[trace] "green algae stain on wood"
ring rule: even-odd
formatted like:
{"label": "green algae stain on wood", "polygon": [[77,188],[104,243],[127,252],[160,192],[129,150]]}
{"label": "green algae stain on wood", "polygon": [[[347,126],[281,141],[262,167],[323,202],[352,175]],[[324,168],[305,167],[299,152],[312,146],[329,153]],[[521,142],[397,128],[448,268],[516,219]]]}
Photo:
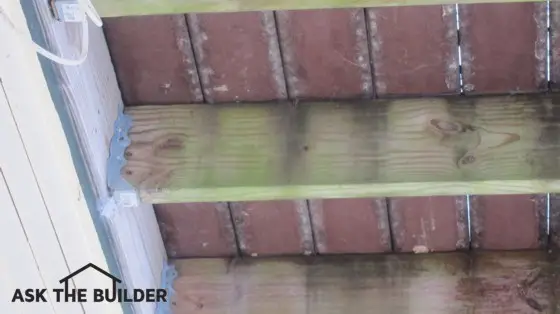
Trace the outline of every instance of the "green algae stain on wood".
{"label": "green algae stain on wood", "polygon": [[[521,252],[450,253],[382,255],[361,255],[279,258],[256,258],[232,261],[216,259],[209,260],[193,259],[178,260],[174,262],[178,271],[178,276],[173,285],[176,292],[172,300],[176,312],[187,312],[193,308],[193,300],[199,300],[205,313],[211,314],[229,312],[240,313],[301,314],[369,313],[400,313],[404,314],[423,313],[439,314],[458,313],[557,313],[556,299],[559,285],[559,269],[556,257],[543,251]],[[244,289],[225,289],[225,287],[240,286]]]}
{"label": "green algae stain on wood", "polygon": [[213,155],[215,164],[221,164],[225,166],[217,168],[213,178],[215,183],[224,186],[241,183],[242,186],[263,186],[269,184],[274,184],[273,179],[282,178],[284,173],[281,167],[276,167],[287,156],[281,141],[282,137],[277,134],[283,132],[281,115],[274,114],[277,110],[273,106],[254,107],[251,111],[240,110],[236,107],[230,107],[217,111],[219,130],[215,148],[218,153]]}
{"label": "green algae stain on wood", "polygon": [[320,197],[346,197],[434,195],[551,192],[559,189],[560,167],[560,142],[546,134],[546,130],[560,126],[560,118],[548,113],[555,106],[550,98],[517,96],[477,98],[469,106],[451,99],[415,99],[390,101],[281,104],[247,104],[150,106],[126,109],[133,119],[131,131],[131,144],[127,151],[127,164],[123,172],[124,177],[141,192],[146,201],[224,201]]}

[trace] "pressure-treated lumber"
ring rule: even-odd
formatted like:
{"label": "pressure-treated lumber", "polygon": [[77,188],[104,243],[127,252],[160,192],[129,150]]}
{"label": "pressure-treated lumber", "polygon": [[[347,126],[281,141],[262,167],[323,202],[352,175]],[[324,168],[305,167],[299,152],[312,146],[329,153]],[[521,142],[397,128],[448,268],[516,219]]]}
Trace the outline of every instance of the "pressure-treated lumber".
{"label": "pressure-treated lumber", "polygon": [[[106,17],[119,16],[141,15],[172,14],[192,12],[215,12],[248,11],[283,10],[308,9],[333,8],[398,6],[407,5],[456,4],[458,1],[444,0],[309,0],[305,1],[295,0],[92,0],[95,6],[102,16]],[[524,0],[461,0],[460,3],[511,2],[521,2]]]}
{"label": "pressure-treated lumber", "polygon": [[179,275],[174,282],[174,294],[171,301],[174,314],[197,313],[201,314],[228,313],[307,314],[363,313],[393,313],[406,314],[427,313],[434,314],[467,313],[556,313],[560,308],[555,299],[560,287],[558,262],[545,252],[529,252],[488,253],[470,254],[464,253],[405,255],[302,257],[270,259],[226,260],[222,259],[204,260],[177,260],[175,264]]}
{"label": "pressure-treated lumber", "polygon": [[127,165],[121,170],[124,178],[138,190],[143,201],[155,203],[313,198],[479,194],[507,194],[560,192],[560,119],[557,99],[533,96],[507,97],[391,100],[356,103],[333,102],[329,103],[196,105],[151,106],[131,108],[126,111],[132,118],[131,143],[126,152]]}

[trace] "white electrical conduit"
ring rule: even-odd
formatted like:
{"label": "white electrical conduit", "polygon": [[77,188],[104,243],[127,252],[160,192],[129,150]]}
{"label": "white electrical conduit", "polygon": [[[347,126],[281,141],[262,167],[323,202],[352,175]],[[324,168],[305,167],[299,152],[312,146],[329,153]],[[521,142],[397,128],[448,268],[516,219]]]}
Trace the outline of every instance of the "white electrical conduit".
{"label": "white electrical conduit", "polygon": [[[88,16],[96,26],[101,27],[103,24],[101,18],[93,6],[90,0],[77,0],[81,13],[80,11],[82,22],[81,51],[79,57],[76,59],[70,59],[59,56],[47,50],[43,47],[32,41],[31,40],[31,45],[35,48],[36,52],[53,61],[59,64],[74,66],[82,64],[87,58],[89,46],[89,41]],[[2,11],[0,7],[0,14]]]}

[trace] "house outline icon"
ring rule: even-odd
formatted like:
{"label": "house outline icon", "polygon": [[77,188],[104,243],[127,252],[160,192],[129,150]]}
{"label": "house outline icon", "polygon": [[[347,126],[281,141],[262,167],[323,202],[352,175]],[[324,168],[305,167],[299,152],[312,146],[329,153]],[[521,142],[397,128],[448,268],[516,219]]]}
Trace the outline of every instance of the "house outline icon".
{"label": "house outline icon", "polygon": [[116,288],[117,283],[122,283],[121,279],[118,278],[109,273],[96,265],[92,263],[88,263],[88,264],[73,272],[67,276],[59,280],[59,283],[64,283],[65,285],[65,290],[68,291],[68,289],[69,279],[70,279],[76,276],[82,272],[90,268],[94,269],[100,273],[111,279],[113,283],[113,289],[117,289]]}

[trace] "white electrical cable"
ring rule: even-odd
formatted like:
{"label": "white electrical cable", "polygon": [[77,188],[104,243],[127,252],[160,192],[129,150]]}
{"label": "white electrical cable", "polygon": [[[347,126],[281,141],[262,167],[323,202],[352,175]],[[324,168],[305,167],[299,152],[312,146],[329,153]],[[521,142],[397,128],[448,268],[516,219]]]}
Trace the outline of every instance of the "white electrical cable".
{"label": "white electrical cable", "polygon": [[87,15],[92,21],[96,26],[101,27],[104,25],[100,16],[91,2],[91,0],[79,0],[79,3],[84,6],[84,10]]}
{"label": "white electrical cable", "polygon": [[59,64],[64,65],[74,66],[82,64],[87,58],[89,47],[89,41],[88,16],[97,27],[102,27],[103,23],[99,14],[98,14],[90,0],[77,0],[80,10],[82,22],[81,51],[79,57],[76,59],[65,58],[55,54],[31,40],[31,44],[33,45],[37,53]]}
{"label": "white electrical cable", "polygon": [[71,59],[62,57],[55,54],[47,50],[38,44],[33,42],[36,52],[53,61],[59,64],[64,65],[74,66],[82,64],[86,60],[88,52],[89,46],[89,35],[88,22],[86,17],[84,15],[82,23],[82,32],[81,51],[79,57],[76,59]]}

